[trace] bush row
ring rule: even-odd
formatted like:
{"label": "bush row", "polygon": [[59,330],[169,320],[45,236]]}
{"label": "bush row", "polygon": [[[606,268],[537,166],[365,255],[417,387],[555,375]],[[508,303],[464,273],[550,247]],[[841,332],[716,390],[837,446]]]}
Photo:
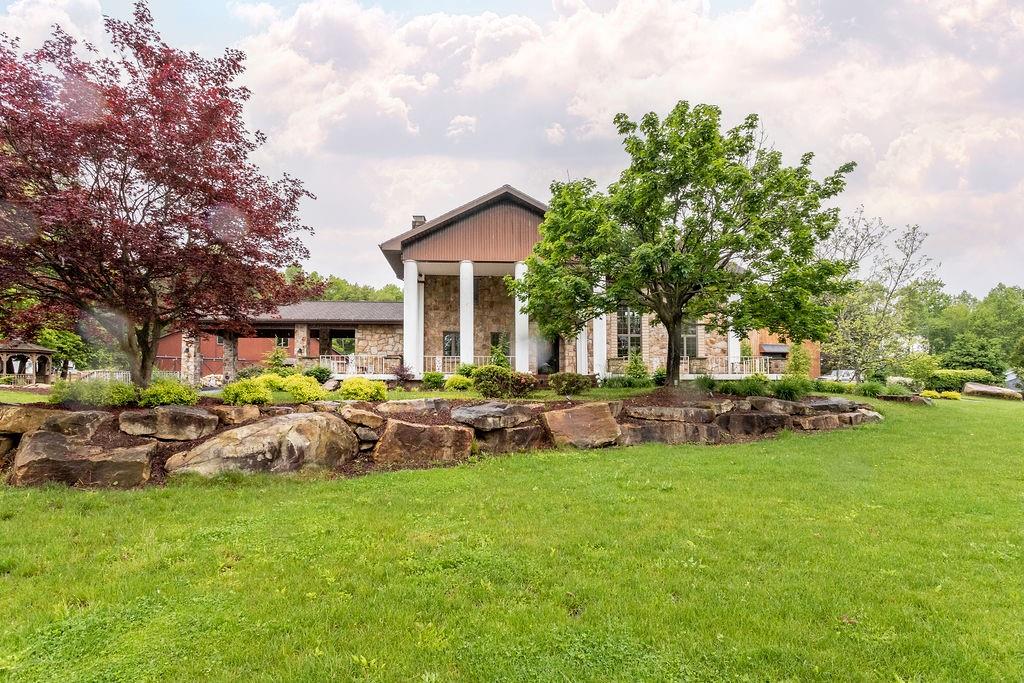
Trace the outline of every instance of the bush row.
{"label": "bush row", "polygon": [[195,405],[199,399],[198,390],[173,379],[161,378],[152,381],[149,386],[141,390],[129,383],[116,380],[84,380],[73,382],[58,379],[53,385],[48,400],[52,404],[79,404],[97,407],[150,407],[162,405]]}

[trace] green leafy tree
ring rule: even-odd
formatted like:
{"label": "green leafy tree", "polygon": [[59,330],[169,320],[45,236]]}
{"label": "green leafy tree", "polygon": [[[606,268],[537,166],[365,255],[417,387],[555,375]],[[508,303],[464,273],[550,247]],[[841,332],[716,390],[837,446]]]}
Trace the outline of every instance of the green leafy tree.
{"label": "green leafy tree", "polygon": [[91,354],[89,346],[79,335],[68,331],[49,328],[44,328],[36,335],[36,341],[41,345],[54,350],[53,362],[55,367],[60,367],[60,374],[62,378],[67,379],[70,364],[74,364],[78,368],[82,368],[88,365]]}
{"label": "green leafy tree", "polygon": [[589,179],[553,183],[551,206],[540,228],[541,238],[527,262],[527,273],[521,281],[508,280],[509,289],[526,300],[525,309],[546,334],[573,336],[591,319],[624,306],[651,314],[668,330],[667,383],[674,384],[679,378],[683,321],[701,318],[718,330],[766,328],[792,340],[822,339],[829,330],[831,311],[819,302],[818,293],[843,290],[839,278],[847,266],[815,255],[815,246],[833,231],[838,221],[838,210],[822,206],[845,188],[845,177],[855,166],[849,162],[820,182],[811,177],[812,154],[804,154],[796,166],[784,166],[781,153],[762,145],[757,116],[751,114],[736,128],[722,131],[720,109],[709,105],[695,105],[680,101],[664,120],[650,112],[637,123],[622,113],[614,118],[631,163],[604,193]]}
{"label": "green leafy tree", "polygon": [[942,364],[945,369],[986,369],[998,377],[1002,377],[1008,366],[1007,357],[999,340],[990,338],[982,337],[971,332],[966,332],[958,337],[942,357]]}
{"label": "green leafy tree", "polygon": [[801,344],[794,344],[790,351],[786,368],[785,375],[792,377],[809,378],[811,369],[811,358],[806,348]]}
{"label": "green leafy tree", "polygon": [[926,384],[929,380],[940,367],[940,358],[931,354],[918,352],[910,354],[903,362],[902,367],[903,374],[913,379],[918,383],[922,385]]}
{"label": "green leafy tree", "polygon": [[403,295],[401,288],[394,284],[388,284],[379,288],[368,285],[361,285],[333,275],[323,276],[315,271],[305,275],[302,268],[296,264],[285,269],[285,279],[290,282],[298,280],[300,275],[304,275],[306,280],[322,288],[321,300],[331,301],[364,301],[397,302],[402,301]]}

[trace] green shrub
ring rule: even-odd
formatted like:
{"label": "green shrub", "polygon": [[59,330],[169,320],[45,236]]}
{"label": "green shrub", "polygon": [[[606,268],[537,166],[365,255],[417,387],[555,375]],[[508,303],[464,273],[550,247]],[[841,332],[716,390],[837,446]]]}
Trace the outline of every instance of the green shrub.
{"label": "green shrub", "polygon": [[165,405],[185,405],[192,406],[199,402],[199,394],[196,389],[177,380],[168,378],[155,380],[146,388],[140,391],[139,405],[146,407]]}
{"label": "green shrub", "polygon": [[810,378],[811,358],[806,348],[801,344],[793,344],[789,353],[786,369],[784,374],[788,377],[803,378]]}
{"label": "green shrub", "polygon": [[795,401],[802,399],[812,390],[813,386],[811,381],[808,377],[792,375],[784,377],[771,383],[770,389],[773,396],[782,400]]}
{"label": "green shrub", "polygon": [[464,377],[471,378],[476,367],[474,364],[464,363],[457,366],[456,374]]}
{"label": "green shrub", "polygon": [[443,388],[445,383],[444,375],[440,372],[424,372],[422,378],[422,388],[426,390],[433,391],[439,390]]}
{"label": "green shrub", "polygon": [[694,385],[697,390],[703,393],[711,393],[715,391],[718,384],[714,378],[706,374],[702,374],[695,378]]}
{"label": "green shrub", "polygon": [[473,380],[469,377],[459,374],[454,374],[445,381],[443,386],[445,391],[468,391],[472,389],[474,385]]}
{"label": "green shrub", "polygon": [[344,400],[383,401],[387,400],[387,387],[384,381],[375,381],[360,377],[353,377],[344,380],[338,390],[337,394]]}
{"label": "green shrub", "polygon": [[856,394],[856,384],[848,382],[844,382],[825,380],[817,380],[814,385],[814,390],[823,393],[840,394],[844,393],[849,394]]}
{"label": "green shrub", "polygon": [[944,391],[939,394],[941,398],[951,400],[961,400],[961,393],[956,391]]}
{"label": "green shrub", "polygon": [[590,378],[584,375],[568,372],[562,373],[555,373],[549,376],[549,384],[554,391],[559,394],[565,396],[581,395],[587,391],[592,387],[592,382]]}
{"label": "green shrub", "polygon": [[58,405],[69,401],[72,389],[72,383],[66,380],[59,379],[52,384],[50,393],[47,400],[52,404]]}
{"label": "green shrub", "polygon": [[269,369],[279,369],[284,367],[284,363],[287,358],[287,355],[285,349],[275,346],[275,348],[266,354],[263,359],[265,366]]}
{"label": "green shrub", "polygon": [[895,382],[889,382],[885,387],[884,394],[894,396],[909,396],[913,394],[911,390],[903,384]]}
{"label": "green shrub", "polygon": [[886,386],[881,382],[870,380],[860,384],[857,388],[857,394],[868,397],[877,397],[885,393]]}
{"label": "green shrub", "polygon": [[284,391],[284,377],[272,372],[268,372],[253,379],[253,380],[270,391]]}
{"label": "green shrub", "polygon": [[653,382],[649,378],[646,380],[641,380],[625,375],[609,375],[601,380],[601,387],[606,388],[624,389],[627,388],[645,388],[653,386]]}
{"label": "green shrub", "polygon": [[104,380],[94,379],[74,382],[59,381],[52,389],[48,400],[53,404],[76,403],[99,407],[123,407],[136,405],[138,401],[138,391],[132,384],[115,380]]}
{"label": "green shrub", "polygon": [[985,384],[1002,384],[990,371],[983,369],[941,369],[934,372],[925,384],[926,388],[938,391],[961,391],[967,382],[973,382]]}
{"label": "green shrub", "polygon": [[510,378],[509,383],[508,396],[515,398],[522,398],[526,397],[536,389],[538,384],[537,378],[533,374],[513,371]]}
{"label": "green shrub", "polygon": [[260,365],[251,365],[237,372],[236,379],[251,379],[262,375],[267,372],[267,369]]}
{"label": "green shrub", "polygon": [[923,398],[938,399],[942,397],[942,395],[940,392],[932,390],[924,390],[919,393]]}
{"label": "green shrub", "polygon": [[322,400],[327,397],[327,392],[322,388],[315,377],[303,375],[294,375],[284,378],[283,387],[297,403],[307,403],[313,401]]}
{"label": "green shrub", "polygon": [[0,385],[13,385],[16,378],[8,376],[0,377]]}
{"label": "green shrub", "polygon": [[989,337],[983,337],[971,332],[964,332],[956,337],[942,357],[942,367],[948,369],[986,369],[995,376],[1002,376],[1007,369],[1007,358],[1003,348],[1001,340]]}
{"label": "green shrub", "polygon": [[302,374],[296,368],[289,366],[282,366],[280,367],[270,367],[265,370],[265,373],[275,375],[281,377],[287,377],[298,374]]}
{"label": "green shrub", "polygon": [[651,377],[652,381],[655,386],[662,386],[666,385],[667,381],[667,369],[663,367],[659,367],[652,373]]}
{"label": "green shrub", "polygon": [[630,354],[625,370],[626,376],[632,378],[637,384],[634,386],[649,386],[653,384],[641,354]]}
{"label": "green shrub", "polygon": [[901,364],[902,372],[914,380],[920,385],[926,384],[928,380],[940,367],[940,361],[939,357],[926,353],[911,353]]}
{"label": "green shrub", "polygon": [[307,376],[314,377],[318,383],[322,384],[328,381],[332,375],[332,371],[327,367],[316,365],[318,366],[313,366],[305,370],[303,374]]}
{"label": "green shrub", "polygon": [[766,376],[759,374],[755,374],[740,380],[721,381],[716,383],[717,390],[722,393],[744,397],[751,396],[770,396],[772,393],[771,384]]}
{"label": "green shrub", "polygon": [[272,400],[271,390],[257,379],[240,379],[224,386],[221,395],[223,402],[232,405],[268,405]]}
{"label": "green shrub", "polygon": [[510,363],[503,344],[498,344],[496,345],[492,345],[490,351],[490,357],[488,365],[496,366],[510,369]]}
{"label": "green shrub", "polygon": [[477,367],[474,371],[473,378],[475,388],[485,397],[491,398],[507,396],[512,372],[510,368],[492,364]]}

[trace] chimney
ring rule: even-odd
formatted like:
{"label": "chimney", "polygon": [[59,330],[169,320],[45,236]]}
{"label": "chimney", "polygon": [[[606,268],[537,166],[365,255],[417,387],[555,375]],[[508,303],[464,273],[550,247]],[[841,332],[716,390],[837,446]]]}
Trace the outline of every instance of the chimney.
{"label": "chimney", "polygon": [[421,215],[412,215],[412,228],[414,229],[424,224],[426,220],[425,216]]}

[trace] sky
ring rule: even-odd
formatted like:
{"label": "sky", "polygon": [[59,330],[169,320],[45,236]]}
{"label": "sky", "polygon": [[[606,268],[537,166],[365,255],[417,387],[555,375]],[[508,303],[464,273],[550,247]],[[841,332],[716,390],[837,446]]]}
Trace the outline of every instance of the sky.
{"label": "sky", "polygon": [[[1024,0],[496,0],[488,3],[463,0],[280,0],[151,0],[157,26],[169,43],[213,56],[231,45],[248,53],[248,69],[242,80],[254,93],[245,116],[269,138],[255,159],[271,177],[287,172],[301,178],[318,198],[303,205],[302,219],[314,228],[307,268],[375,286],[397,281],[376,245],[408,228],[412,214],[435,216],[507,182],[546,202],[552,180],[589,177],[606,186],[627,163],[611,121],[617,112],[666,114],[677,100],[717,104],[730,126],[757,112],[769,140],[794,164],[803,152],[814,152],[819,178],[849,160],[859,165],[839,203],[844,212],[863,204],[865,212],[895,226],[918,223],[930,236],[925,249],[938,261],[949,290],[982,294],[998,282],[1024,286]],[[0,0],[0,30],[20,37],[25,48],[40,44],[55,21],[75,36],[102,43],[101,15],[129,16],[131,0]]]}

